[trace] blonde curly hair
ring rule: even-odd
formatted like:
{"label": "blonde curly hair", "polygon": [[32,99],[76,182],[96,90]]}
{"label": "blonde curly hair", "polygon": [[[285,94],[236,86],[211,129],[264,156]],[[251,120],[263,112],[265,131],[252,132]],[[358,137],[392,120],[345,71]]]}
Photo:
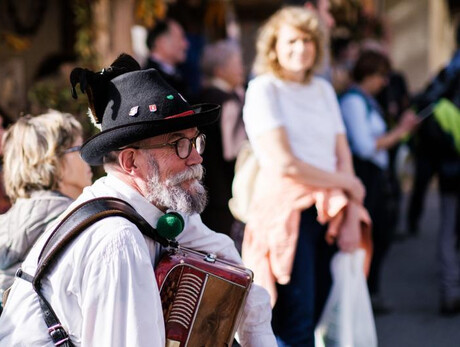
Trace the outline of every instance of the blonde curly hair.
{"label": "blonde curly hair", "polygon": [[22,117],[5,132],[2,142],[4,155],[3,160],[4,164],[3,169],[5,188],[7,194],[13,202],[20,198],[30,198],[32,192],[39,190],[57,190],[62,164],[62,155],[66,149],[70,148],[82,134],[82,126],[73,115],[51,110],[47,113],[34,117],[30,115]]}
{"label": "blonde curly hair", "polygon": [[315,72],[321,65],[324,57],[325,37],[319,19],[315,13],[303,7],[297,6],[289,6],[281,9],[271,16],[260,29],[256,45],[257,51],[254,66],[254,73],[257,75],[268,73],[272,73],[283,80],[282,69],[279,63],[276,51],[276,46],[279,30],[283,25],[289,25],[310,35],[316,47],[316,54],[313,67],[306,71],[303,82],[308,83]]}

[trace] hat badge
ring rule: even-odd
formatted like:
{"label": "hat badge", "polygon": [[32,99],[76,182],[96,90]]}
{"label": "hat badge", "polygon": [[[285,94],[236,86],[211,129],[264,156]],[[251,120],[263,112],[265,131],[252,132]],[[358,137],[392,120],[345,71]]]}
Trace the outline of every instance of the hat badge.
{"label": "hat badge", "polygon": [[134,117],[132,116],[136,116],[138,112],[139,106],[135,106],[131,108],[129,112],[129,116]]}
{"label": "hat badge", "polygon": [[157,107],[156,104],[153,104],[149,105],[149,108],[150,112],[155,112],[157,111]]}

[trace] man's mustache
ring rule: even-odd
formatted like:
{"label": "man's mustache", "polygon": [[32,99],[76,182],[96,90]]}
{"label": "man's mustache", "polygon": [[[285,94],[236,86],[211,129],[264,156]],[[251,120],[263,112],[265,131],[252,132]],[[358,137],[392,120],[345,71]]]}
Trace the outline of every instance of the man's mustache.
{"label": "man's mustache", "polygon": [[195,179],[199,181],[202,179],[204,171],[203,167],[201,164],[197,164],[190,167],[185,171],[178,174],[168,179],[167,178],[166,184],[170,186],[178,185],[179,184],[185,181]]}

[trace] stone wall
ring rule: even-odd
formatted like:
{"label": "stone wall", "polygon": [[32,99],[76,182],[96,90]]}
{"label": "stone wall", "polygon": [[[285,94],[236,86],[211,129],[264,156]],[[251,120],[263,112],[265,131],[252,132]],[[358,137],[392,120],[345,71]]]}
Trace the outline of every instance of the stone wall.
{"label": "stone wall", "polygon": [[380,0],[389,31],[390,45],[390,53],[394,66],[399,70],[405,73],[411,91],[415,92],[424,87],[429,80],[449,59],[454,49],[453,28],[446,0]]}

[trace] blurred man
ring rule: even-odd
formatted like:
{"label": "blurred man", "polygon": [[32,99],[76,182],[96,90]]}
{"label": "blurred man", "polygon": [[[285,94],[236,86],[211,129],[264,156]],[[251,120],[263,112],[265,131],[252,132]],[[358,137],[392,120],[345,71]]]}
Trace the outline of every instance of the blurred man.
{"label": "blurred man", "polygon": [[149,31],[146,42],[150,52],[145,68],[154,68],[159,71],[162,77],[172,86],[182,94],[187,95],[188,93],[187,86],[180,72],[178,71],[177,66],[186,60],[187,52],[189,45],[183,29],[179,23],[172,19],[166,19],[157,22],[155,26]]}

